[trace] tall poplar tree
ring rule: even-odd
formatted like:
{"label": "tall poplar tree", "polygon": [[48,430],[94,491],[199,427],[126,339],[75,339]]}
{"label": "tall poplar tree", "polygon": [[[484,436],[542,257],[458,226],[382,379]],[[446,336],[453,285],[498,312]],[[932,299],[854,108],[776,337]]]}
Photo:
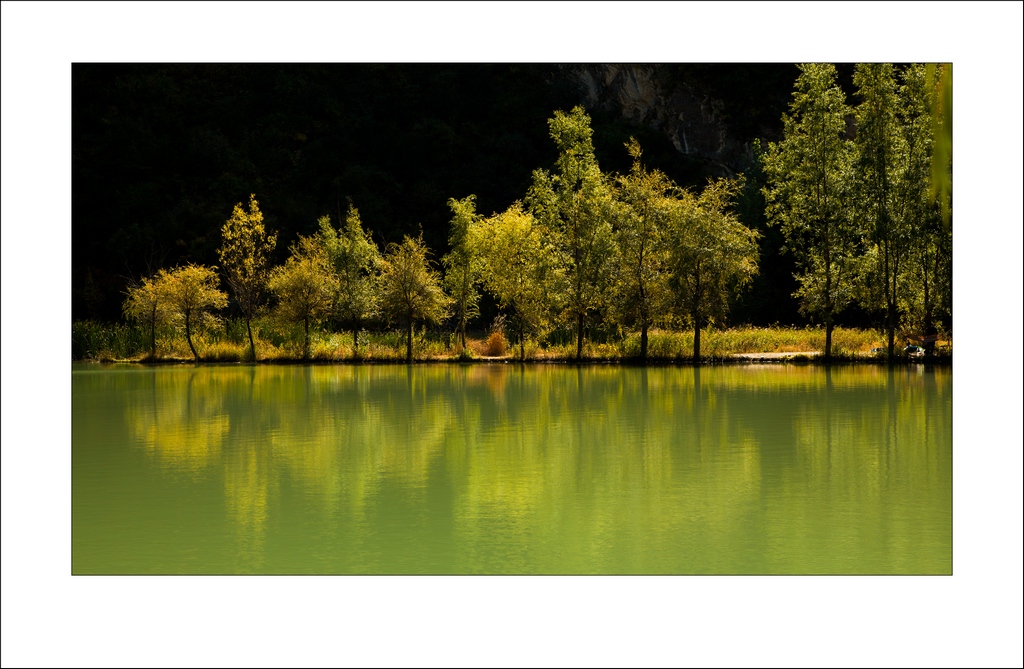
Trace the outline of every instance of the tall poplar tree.
{"label": "tall poplar tree", "polygon": [[899,323],[900,278],[908,253],[913,232],[912,213],[906,206],[906,196],[900,189],[901,177],[908,169],[909,155],[899,116],[900,106],[894,66],[887,63],[868,63],[855,65],[854,81],[860,101],[855,110],[857,129],[854,145],[856,212],[866,225],[869,244],[864,296],[868,307],[883,310],[887,342],[887,359],[894,357],[895,333]]}
{"label": "tall poplar tree", "polygon": [[475,244],[474,228],[482,218],[475,210],[475,195],[470,195],[461,200],[449,199],[447,204],[453,213],[449,238],[450,252],[441,259],[445,269],[444,284],[452,298],[461,346],[466,348],[466,327],[469,320],[479,314],[479,292],[477,287],[480,280],[480,260]]}
{"label": "tall poplar tree", "polygon": [[561,291],[564,304],[564,314],[576,327],[577,359],[581,359],[585,323],[589,315],[604,306],[612,272],[615,248],[611,222],[613,203],[610,188],[600,170],[595,156],[589,117],[581,106],[577,106],[568,114],[558,110],[549,121],[550,135],[557,147],[559,154],[552,172],[537,169],[533,174],[533,182],[527,197],[528,208],[538,221],[548,229],[557,253],[564,285]]}
{"label": "tall poplar tree", "polygon": [[933,195],[931,167],[935,141],[932,109],[938,102],[936,92],[930,85],[925,65],[915,64],[903,69],[899,91],[899,112],[906,158],[898,174],[897,191],[898,213],[906,219],[911,232],[903,271],[899,279],[902,283],[900,309],[905,324],[927,335],[935,335],[946,290],[951,246],[950,231],[943,223],[941,208]]}
{"label": "tall poplar tree", "polygon": [[798,269],[796,276],[799,286],[794,295],[799,298],[801,312],[821,320],[826,328],[825,359],[831,359],[832,335],[837,316],[853,299],[856,286],[858,233],[851,209],[851,172],[852,144],[847,138],[847,118],[851,113],[842,90],[836,83],[837,72],[832,64],[801,64],[789,113],[783,116],[784,138],[780,143],[771,143],[764,158],[766,211],[769,224],[780,225]]}
{"label": "tall poplar tree", "polygon": [[255,363],[257,353],[251,327],[251,323],[261,305],[270,270],[269,257],[276,245],[276,233],[267,233],[263,221],[263,215],[253,194],[251,194],[247,212],[240,203],[236,204],[230,217],[222,227],[222,244],[218,252],[227,282],[242,312],[246,325],[252,359]]}

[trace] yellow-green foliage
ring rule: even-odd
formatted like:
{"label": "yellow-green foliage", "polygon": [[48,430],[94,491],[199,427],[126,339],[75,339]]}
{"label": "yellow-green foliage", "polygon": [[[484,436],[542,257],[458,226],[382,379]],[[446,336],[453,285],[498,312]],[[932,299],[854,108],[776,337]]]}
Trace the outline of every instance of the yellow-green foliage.
{"label": "yellow-green foliage", "polygon": [[276,314],[282,321],[303,324],[303,358],[310,355],[310,326],[329,315],[332,309],[338,285],[336,276],[332,269],[321,238],[300,236],[297,244],[291,246],[291,254],[285,264],[274,269],[269,276],[268,288],[277,298]]}
{"label": "yellow-green foliage", "polygon": [[[241,203],[235,205],[232,215],[222,227],[222,244],[218,252],[229,285],[246,320],[247,327],[260,305],[270,272],[269,257],[276,245],[276,233],[267,233],[263,223],[263,217],[254,194],[250,194],[249,212],[243,209]],[[256,354],[254,340],[250,339],[253,358]]]}
{"label": "yellow-green foliage", "polygon": [[483,261],[484,285],[497,299],[501,307],[514,317],[514,333],[522,344],[527,334],[537,332],[543,328],[547,316],[551,279],[553,272],[553,251],[545,242],[544,233],[533,216],[522,210],[521,202],[516,202],[506,211],[484,220],[479,226],[480,251]]}
{"label": "yellow-green foliage", "polygon": [[413,327],[416,322],[438,323],[448,317],[452,300],[442,289],[440,276],[428,259],[429,252],[421,237],[415,239],[406,236],[401,244],[390,244],[386,255],[382,262],[381,287],[381,309],[390,321],[405,323],[407,335],[406,359],[411,360],[413,356]]}
{"label": "yellow-green foliage", "polygon": [[199,330],[217,323],[211,312],[227,306],[227,295],[219,289],[219,281],[215,267],[208,267],[201,265],[190,264],[178,267],[170,271],[160,270],[156,278],[156,291],[161,302],[166,305],[171,323],[182,329],[191,354],[197,362],[201,358],[192,335]]}
{"label": "yellow-green foliage", "polygon": [[159,283],[152,278],[146,277],[141,282],[135,283],[129,287],[123,309],[126,318],[144,327],[147,333],[150,347],[150,357],[156,357],[156,331],[168,318],[168,305],[161,295]]}

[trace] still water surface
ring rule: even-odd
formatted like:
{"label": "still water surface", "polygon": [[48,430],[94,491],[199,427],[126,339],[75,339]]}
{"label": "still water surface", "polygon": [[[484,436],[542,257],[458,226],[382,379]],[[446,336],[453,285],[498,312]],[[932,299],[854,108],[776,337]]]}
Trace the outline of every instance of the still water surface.
{"label": "still water surface", "polygon": [[488,365],[111,367],[77,364],[72,371],[72,571],[76,574],[407,574],[476,574],[949,574],[952,570],[952,374],[946,368],[853,366],[827,370],[806,366],[661,367],[657,368]]}

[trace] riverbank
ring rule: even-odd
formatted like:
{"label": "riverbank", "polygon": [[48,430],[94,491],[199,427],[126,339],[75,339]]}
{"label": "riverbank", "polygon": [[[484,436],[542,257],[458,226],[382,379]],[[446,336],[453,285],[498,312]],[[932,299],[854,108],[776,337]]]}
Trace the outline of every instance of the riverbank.
{"label": "riverbank", "polygon": [[[478,333],[468,337],[464,349],[452,333],[419,331],[414,335],[413,361],[417,363],[498,363],[525,362],[531,363],[636,364],[693,364],[693,333],[653,329],[649,334],[647,361],[641,362],[639,333],[614,336],[610,333],[597,333],[604,341],[584,341],[582,358],[577,360],[575,343],[569,333],[554,331],[542,343],[532,338],[523,347],[509,342],[503,332]],[[406,363],[406,338],[397,332],[362,332],[357,350],[351,333],[311,332],[308,355],[304,355],[301,335],[271,323],[259,323],[253,327],[259,364],[343,364]],[[708,329],[701,333],[701,364],[739,364],[764,363],[821,364],[825,335],[823,328],[775,327],[759,328],[747,326],[721,330]],[[152,343],[137,326],[75,322],[72,329],[72,360],[144,364],[190,364],[196,362],[183,336],[170,329],[156,333],[156,357],[150,354]],[[220,329],[193,334],[193,342],[203,364],[251,362],[248,341],[237,325],[229,322]],[[886,363],[883,334],[874,330],[835,328],[832,339],[832,363]],[[948,338],[938,341],[934,357],[905,352],[907,342],[897,337],[896,362],[946,363],[952,359],[952,341]]]}
{"label": "riverbank", "polygon": [[899,354],[890,364],[883,354],[867,354],[835,356],[827,363],[822,354],[814,351],[734,354],[723,358],[704,358],[695,362],[693,358],[649,358],[645,361],[638,358],[602,358],[546,357],[521,359],[513,356],[483,356],[470,358],[450,357],[415,358],[409,363],[403,359],[381,359],[364,357],[333,360],[292,358],[261,359],[255,362],[240,360],[229,361],[201,359],[198,363],[192,358],[125,359],[105,358],[72,361],[78,363],[117,364],[146,366],[203,365],[230,365],[255,364],[261,366],[294,365],[385,365],[407,364],[422,365],[438,364],[483,365],[523,364],[534,365],[612,365],[635,366],[716,365],[769,365],[882,364],[947,365],[952,363],[952,355],[927,356]]}

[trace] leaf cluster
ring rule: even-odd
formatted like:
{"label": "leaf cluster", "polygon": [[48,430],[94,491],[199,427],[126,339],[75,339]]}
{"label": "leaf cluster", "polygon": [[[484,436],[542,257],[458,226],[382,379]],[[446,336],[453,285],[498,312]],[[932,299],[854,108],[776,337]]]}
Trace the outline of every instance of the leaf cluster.
{"label": "leaf cluster", "polygon": [[328,215],[318,219],[319,231],[316,242],[322,244],[327,262],[333,271],[336,285],[331,314],[346,327],[357,328],[366,321],[375,317],[378,312],[378,279],[383,257],[368,231],[364,230],[358,210],[350,202],[343,227],[337,230],[332,226]]}
{"label": "leaf cluster", "polygon": [[408,325],[417,322],[439,323],[449,316],[452,300],[443,290],[441,276],[433,267],[428,258],[429,252],[421,237],[413,238],[406,236],[401,244],[391,243],[381,263],[380,302],[383,315],[391,322],[402,322]]}
{"label": "leaf cluster", "polygon": [[250,320],[260,306],[270,271],[270,257],[276,245],[277,238],[276,233],[269,233],[265,227],[263,217],[254,194],[250,194],[248,210],[244,209],[240,203],[235,205],[231,216],[224,224],[221,231],[222,243],[217,252],[227,281],[243,313]]}

